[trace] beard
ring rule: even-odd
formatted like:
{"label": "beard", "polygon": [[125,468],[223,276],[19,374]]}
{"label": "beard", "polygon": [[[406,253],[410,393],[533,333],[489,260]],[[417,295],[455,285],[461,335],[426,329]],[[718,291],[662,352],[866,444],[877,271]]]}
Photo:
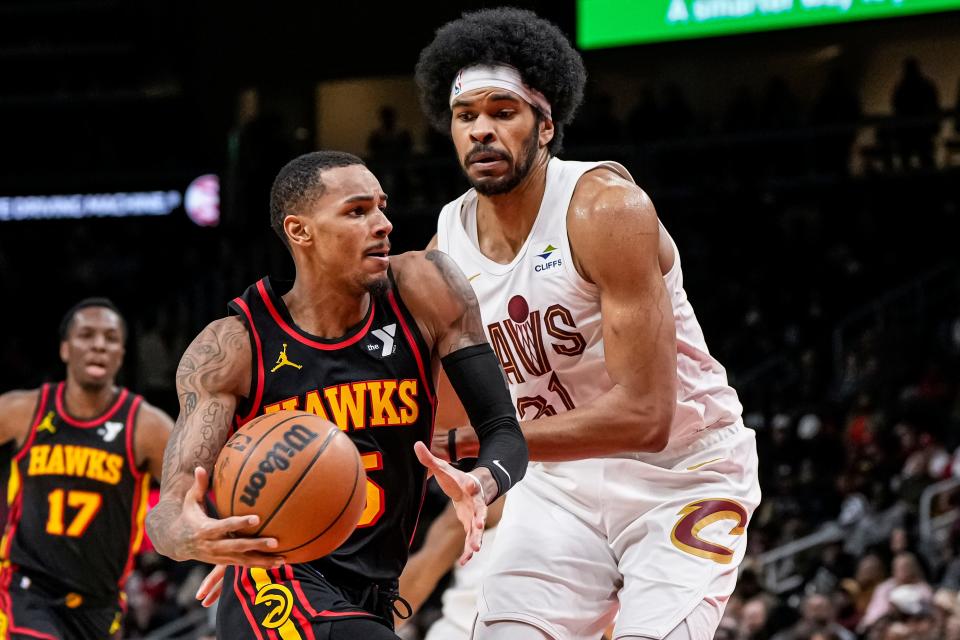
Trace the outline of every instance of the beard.
{"label": "beard", "polygon": [[377,277],[366,282],[365,287],[366,291],[374,297],[379,297],[385,295],[390,290],[391,286],[390,280],[387,274]]}
{"label": "beard", "polygon": [[[516,161],[507,155],[506,159],[511,167],[508,173],[498,178],[485,178],[473,179],[466,173],[469,184],[480,194],[487,196],[500,195],[510,192],[526,178],[533,164],[538,150],[539,130],[539,123],[535,123],[530,135],[521,148],[519,157]],[[471,150],[467,157],[482,152],[490,152],[495,150],[484,146],[478,146]]]}

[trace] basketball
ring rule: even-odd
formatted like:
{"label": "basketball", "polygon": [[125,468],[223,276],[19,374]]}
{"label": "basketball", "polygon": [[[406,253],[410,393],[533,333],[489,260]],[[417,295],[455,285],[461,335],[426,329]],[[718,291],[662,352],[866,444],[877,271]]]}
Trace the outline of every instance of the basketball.
{"label": "basketball", "polygon": [[287,410],[263,415],[247,423],[229,439],[220,453],[214,469],[213,484],[216,507],[220,518],[256,514],[261,518],[259,524],[238,534],[253,537],[275,537],[278,541],[277,554],[283,555],[288,562],[304,562],[327,555],[339,547],[354,531],[365,505],[366,475],[356,446],[336,425],[310,413]]}

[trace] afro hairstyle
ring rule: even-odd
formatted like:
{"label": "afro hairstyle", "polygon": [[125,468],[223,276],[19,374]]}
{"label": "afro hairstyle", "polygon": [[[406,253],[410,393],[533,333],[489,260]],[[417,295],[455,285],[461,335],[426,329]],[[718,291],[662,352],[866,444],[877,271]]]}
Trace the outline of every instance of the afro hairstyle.
{"label": "afro hairstyle", "polygon": [[558,27],[530,11],[511,8],[496,8],[464,13],[462,17],[439,28],[434,39],[421,53],[416,68],[416,80],[419,88],[421,105],[432,126],[442,132],[449,133],[450,119],[449,94],[454,79],[459,69],[476,64],[507,64],[517,68],[524,83],[542,93],[551,104],[555,134],[548,147],[554,155],[562,149],[563,127],[572,120],[583,98],[586,73],[581,57]]}

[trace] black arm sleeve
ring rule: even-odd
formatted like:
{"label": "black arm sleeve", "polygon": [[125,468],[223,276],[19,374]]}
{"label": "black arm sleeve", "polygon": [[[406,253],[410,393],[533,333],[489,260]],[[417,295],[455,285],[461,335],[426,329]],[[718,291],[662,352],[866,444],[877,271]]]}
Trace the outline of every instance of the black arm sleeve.
{"label": "black arm sleeve", "polygon": [[457,350],[441,359],[442,366],[461,402],[479,439],[480,449],[476,466],[488,468],[497,483],[500,496],[524,476],[528,461],[528,451],[525,439],[521,431],[500,364],[489,344],[485,343]]}

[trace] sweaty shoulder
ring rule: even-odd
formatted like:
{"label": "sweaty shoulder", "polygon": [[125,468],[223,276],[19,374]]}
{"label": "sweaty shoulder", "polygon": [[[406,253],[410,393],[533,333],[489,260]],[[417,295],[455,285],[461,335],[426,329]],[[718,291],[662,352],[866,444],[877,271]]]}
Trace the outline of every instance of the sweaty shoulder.
{"label": "sweaty shoulder", "polygon": [[0,444],[14,440],[19,447],[29,432],[40,395],[40,388],[30,390],[15,390],[0,395]]}
{"label": "sweaty shoulder", "polygon": [[591,281],[589,262],[593,262],[591,256],[622,248],[624,243],[628,244],[641,238],[651,240],[650,249],[658,255],[661,268],[669,266],[673,259],[668,239],[661,243],[657,213],[651,199],[638,185],[610,170],[599,168],[584,174],[579,181],[572,197],[567,216],[567,230],[577,269],[586,279]]}
{"label": "sweaty shoulder", "polygon": [[178,388],[188,385],[192,388],[211,393],[229,393],[239,396],[244,396],[250,388],[252,354],[248,331],[243,322],[236,316],[229,316],[214,321],[205,327],[189,346],[182,357],[177,373]]}
{"label": "sweaty shoulder", "polygon": [[613,224],[630,221],[632,225],[638,223],[656,228],[658,223],[655,209],[649,197],[638,185],[610,170],[601,167],[587,172],[579,180],[571,200],[568,216],[568,223],[579,225]]}

